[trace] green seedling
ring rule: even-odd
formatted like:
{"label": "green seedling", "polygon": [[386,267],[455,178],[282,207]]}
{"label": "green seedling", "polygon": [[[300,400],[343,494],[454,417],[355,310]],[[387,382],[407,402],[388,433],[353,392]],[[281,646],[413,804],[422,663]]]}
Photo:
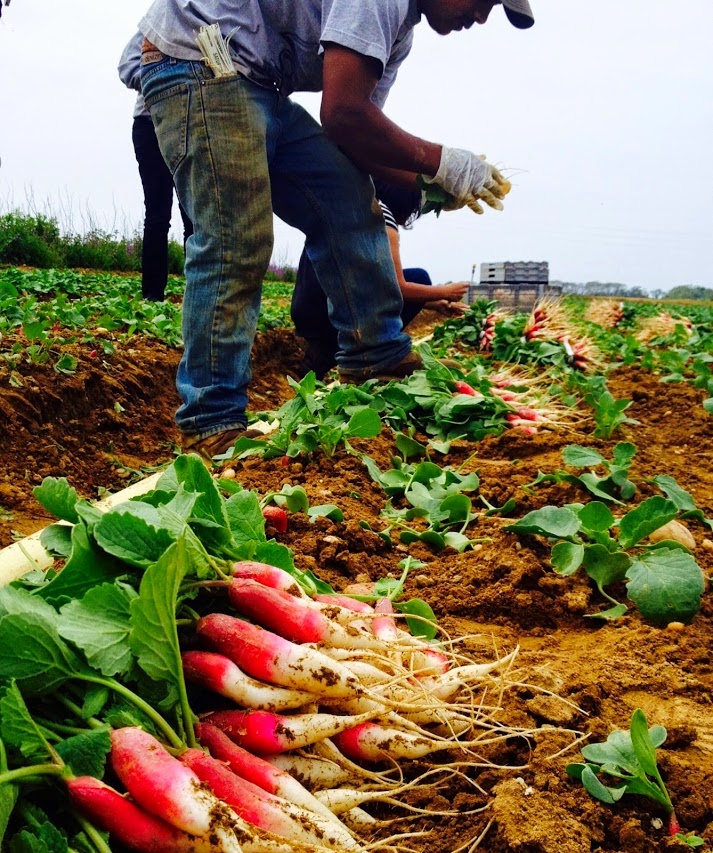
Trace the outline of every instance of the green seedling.
{"label": "green seedling", "polygon": [[703,572],[689,551],[678,542],[668,539],[650,545],[644,541],[649,535],[678,516],[679,510],[675,501],[656,496],[646,500],[617,520],[607,505],[600,501],[561,507],[549,506],[533,511],[503,529],[517,534],[542,536],[554,543],[551,552],[551,564],[556,573],[564,577],[573,575],[581,566],[595,583],[599,591],[612,605],[609,609],[588,615],[598,619],[613,620],[623,615],[628,608],[605,591],[605,587],[626,582],[628,598],[633,601],[644,618],[656,625],[665,625],[672,621],[689,622],[699,610],[705,583]]}
{"label": "green seedling", "polygon": [[[585,745],[581,751],[586,764],[575,763],[567,765],[566,772],[572,777],[581,781],[588,793],[600,801],[610,805],[617,803],[625,794],[636,794],[650,798],[663,808],[668,818],[668,834],[693,847],[702,846],[703,840],[690,833],[682,833],[672,802],[657,765],[656,749],[664,743],[667,735],[666,729],[661,726],[648,727],[645,713],[638,708],[632,715],[629,731],[617,730],[611,733],[605,742]],[[600,774],[621,780],[622,784],[615,787],[606,786],[599,778]]]}

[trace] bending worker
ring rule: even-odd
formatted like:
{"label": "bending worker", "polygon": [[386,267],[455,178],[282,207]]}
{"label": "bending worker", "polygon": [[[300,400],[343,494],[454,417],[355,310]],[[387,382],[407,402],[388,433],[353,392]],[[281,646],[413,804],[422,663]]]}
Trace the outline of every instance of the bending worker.
{"label": "bending worker", "polygon": [[[402,301],[370,174],[413,187],[419,174],[452,196],[451,210],[479,199],[498,207],[494,170],[476,154],[415,137],[391,121],[382,109],[398,70],[411,48],[414,28],[422,18],[440,35],[486,22],[495,0],[238,0],[155,0],[137,27],[143,35],[141,85],[164,159],[173,174],[178,196],[196,230],[187,247],[185,299],[183,305],[184,350],[176,383],[183,402],[176,415],[186,449],[213,455],[230,448],[246,425],[251,351],[260,305],[261,287],[273,247],[273,213],[305,234],[306,251],[330,303],[330,320],[338,332],[337,362],[341,377],[349,381],[406,376],[421,365],[399,318]],[[528,0],[503,0],[504,13],[518,29],[534,23]],[[289,97],[295,91],[321,91],[321,125]]]}

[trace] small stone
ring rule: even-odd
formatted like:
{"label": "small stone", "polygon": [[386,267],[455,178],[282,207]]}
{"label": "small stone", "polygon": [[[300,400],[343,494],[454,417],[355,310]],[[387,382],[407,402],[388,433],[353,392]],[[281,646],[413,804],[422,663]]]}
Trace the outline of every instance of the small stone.
{"label": "small stone", "polygon": [[521,551],[523,546],[522,545],[520,542],[516,542],[513,547],[514,547],[514,550],[519,551]]}
{"label": "small stone", "polygon": [[338,544],[342,544],[342,540],[338,537],[333,535],[328,535],[323,538],[323,543],[328,544],[332,544],[336,545]]}
{"label": "small stone", "polygon": [[420,574],[416,576],[415,575],[414,580],[416,584],[419,588],[430,586],[432,582],[431,578],[424,574]]}
{"label": "small stone", "polygon": [[684,623],[677,621],[673,621],[667,624],[667,630],[674,632],[679,632],[684,631],[685,627]]}
{"label": "small stone", "polygon": [[707,538],[704,538],[702,542],[702,547],[706,549],[707,550],[713,550],[713,541]]}
{"label": "small stone", "polygon": [[235,469],[231,468],[226,468],[220,475],[221,478],[230,480],[236,478],[236,473]]}

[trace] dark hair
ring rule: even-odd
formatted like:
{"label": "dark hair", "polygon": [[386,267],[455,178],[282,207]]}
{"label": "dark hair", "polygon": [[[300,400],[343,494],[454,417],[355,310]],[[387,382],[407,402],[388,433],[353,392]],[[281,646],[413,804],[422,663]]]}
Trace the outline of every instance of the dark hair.
{"label": "dark hair", "polygon": [[421,200],[421,191],[402,188],[381,179],[374,178],[376,198],[384,203],[390,210],[399,225],[408,227],[420,216]]}

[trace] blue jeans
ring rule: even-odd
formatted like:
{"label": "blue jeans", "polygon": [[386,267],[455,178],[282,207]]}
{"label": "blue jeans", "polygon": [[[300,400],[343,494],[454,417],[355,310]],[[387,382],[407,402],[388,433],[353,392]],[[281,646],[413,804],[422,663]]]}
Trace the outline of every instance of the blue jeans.
{"label": "blue jeans", "polygon": [[153,120],[162,154],[172,173],[179,198],[196,229],[187,242],[186,287],[183,309],[184,353],[178,370],[177,387],[183,402],[175,417],[184,434],[206,436],[246,423],[247,389],[251,375],[250,356],[260,306],[261,288],[273,247],[272,212],[306,235],[306,250],[328,295],[330,320],[338,332],[340,369],[346,373],[379,372],[401,360],[410,351],[410,339],[402,330],[400,292],[396,281],[382,217],[375,202],[372,182],[326,136],[305,110],[273,90],[258,86],[239,75],[215,79],[203,63],[167,58],[142,66],[142,90]]}

